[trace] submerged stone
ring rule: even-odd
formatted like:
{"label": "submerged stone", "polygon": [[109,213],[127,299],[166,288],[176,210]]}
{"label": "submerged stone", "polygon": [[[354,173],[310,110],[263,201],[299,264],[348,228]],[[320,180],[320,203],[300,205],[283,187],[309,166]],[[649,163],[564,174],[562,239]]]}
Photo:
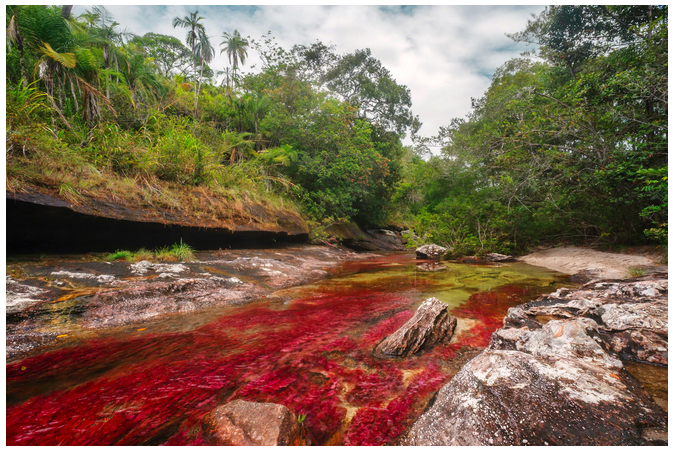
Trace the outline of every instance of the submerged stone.
{"label": "submerged stone", "polygon": [[374,349],[374,354],[378,356],[396,356],[400,357],[415,353],[423,349],[428,349],[439,343],[448,343],[453,335],[457,322],[456,318],[448,314],[448,305],[435,298],[429,298],[423,302],[413,317],[395,332],[382,340]]}
{"label": "submerged stone", "polygon": [[210,429],[210,435],[211,443],[218,445],[237,446],[272,446],[305,445],[298,419],[288,408],[280,404],[251,402],[242,400],[235,400],[213,410],[206,418],[206,428]]}

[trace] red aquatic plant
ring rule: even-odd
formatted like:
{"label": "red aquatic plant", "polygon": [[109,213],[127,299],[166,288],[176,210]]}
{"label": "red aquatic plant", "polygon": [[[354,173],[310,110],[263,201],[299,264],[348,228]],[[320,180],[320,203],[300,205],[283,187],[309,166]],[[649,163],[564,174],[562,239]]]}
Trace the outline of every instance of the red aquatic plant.
{"label": "red aquatic plant", "polygon": [[[374,345],[413,316],[415,299],[403,295],[386,293],[378,289],[345,289],[299,299],[284,308],[258,304],[240,307],[206,325],[190,331],[95,340],[78,346],[49,352],[7,364],[7,443],[11,445],[133,445],[142,444],[203,445],[209,441],[200,421],[217,406],[237,398],[283,404],[296,414],[307,415],[303,423],[309,443],[322,444],[343,432],[343,443],[363,445],[393,443],[420,414],[428,401],[454,371],[444,366],[462,346],[485,347],[492,331],[499,327],[507,308],[515,304],[524,290],[507,287],[476,294],[452,314],[476,320],[476,325],[456,342],[403,360],[375,358],[371,352]],[[359,408],[348,427],[344,429],[347,407]]]}

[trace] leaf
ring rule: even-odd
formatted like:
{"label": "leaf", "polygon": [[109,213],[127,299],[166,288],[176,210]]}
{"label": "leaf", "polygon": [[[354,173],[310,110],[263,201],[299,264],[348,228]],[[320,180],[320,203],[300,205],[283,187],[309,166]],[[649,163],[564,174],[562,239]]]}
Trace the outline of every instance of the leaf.
{"label": "leaf", "polygon": [[68,68],[75,68],[77,59],[75,53],[59,53],[52,49],[52,47],[47,42],[42,42],[43,46],[38,49],[47,56],[54,60],[58,62],[62,65]]}

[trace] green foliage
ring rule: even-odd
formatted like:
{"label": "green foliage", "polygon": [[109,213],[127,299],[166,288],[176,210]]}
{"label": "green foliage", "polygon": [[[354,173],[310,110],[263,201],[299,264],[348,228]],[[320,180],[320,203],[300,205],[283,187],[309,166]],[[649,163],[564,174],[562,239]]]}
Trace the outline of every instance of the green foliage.
{"label": "green foliage", "polygon": [[108,261],[123,260],[129,262],[133,262],[137,260],[175,260],[188,262],[195,260],[193,249],[188,245],[183,243],[181,238],[180,243],[176,243],[169,247],[156,248],[153,252],[143,248],[136,252],[125,250],[118,250],[110,254],[104,258]]}
{"label": "green foliage", "polygon": [[118,250],[105,257],[106,261],[124,260],[129,262],[133,262],[136,258],[135,254],[133,252],[126,250]]}
{"label": "green foliage", "polygon": [[[94,192],[110,192],[119,201],[141,198],[144,205],[178,208],[196,214],[206,205],[185,191],[207,191],[243,211],[249,199],[279,204],[298,202],[311,223],[315,238],[330,220],[352,219],[367,227],[390,221],[413,224],[421,239],[451,246],[455,255],[491,251],[516,251],[527,245],[556,240],[616,242],[667,241],[668,55],[667,6],[552,6],[513,38],[538,44],[541,59],[515,58],[498,69],[484,97],[473,100],[473,111],[464,119],[455,119],[432,139],[415,138],[416,151],[402,146],[401,137],[421,124],[411,111],[411,93],[365,48],[342,56],[320,42],[284,50],[269,33],[259,41],[225,33],[223,43],[235,73],[223,72],[224,80],[216,87],[208,62],[214,51],[198,11],[174,20],[174,26],[185,28],[187,45],[169,36],[154,34],[131,38],[104,8],[95,7],[76,18],[64,20],[60,8],[28,5],[7,8],[7,182],[9,190],[32,184],[49,186],[73,203]],[[238,74],[250,48],[257,51],[263,63],[259,74]],[[432,157],[424,145],[441,145],[443,153]],[[161,257],[174,257],[166,247]]]}
{"label": "green foliage", "polygon": [[647,272],[644,269],[635,267],[629,267],[628,270],[629,277],[637,277],[642,276]]}
{"label": "green foliage", "polygon": [[667,32],[663,16],[667,8],[630,7],[559,6],[551,7],[514,38],[539,43],[544,62],[516,58],[499,68],[484,98],[473,101],[473,111],[467,120],[456,120],[435,138],[444,144],[442,157],[425,162],[409,161],[406,170],[409,182],[397,185],[395,200],[420,216],[418,231],[465,250],[477,252],[503,244],[506,236],[512,248],[548,240],[639,242],[646,236],[660,242],[667,238],[667,120],[666,79]]}
{"label": "green foliage", "polygon": [[181,238],[180,244],[176,243],[172,245],[171,249],[171,253],[181,261],[190,261],[194,260],[193,249],[188,245],[182,242]]}

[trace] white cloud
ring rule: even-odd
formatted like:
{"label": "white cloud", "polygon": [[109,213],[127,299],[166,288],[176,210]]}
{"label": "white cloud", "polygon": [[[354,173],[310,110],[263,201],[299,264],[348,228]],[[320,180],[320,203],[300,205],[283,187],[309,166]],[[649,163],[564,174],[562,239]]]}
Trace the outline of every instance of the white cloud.
{"label": "white cloud", "polygon": [[[197,8],[205,19],[204,24],[216,49],[216,57],[211,66],[216,70],[227,66],[226,55],[218,53],[222,32],[238,29],[241,35],[259,39],[270,30],[279,45],[288,48],[295,44],[310,44],[318,40],[336,45],[337,53],[344,53],[367,47],[391,72],[398,83],[407,85],[412,92],[413,110],[424,124],[420,133],[427,136],[435,134],[440,126],[449,124],[452,118],[465,116],[470,110],[470,97],[481,97],[490,83],[490,77],[498,66],[528,48],[524,45],[515,43],[504,34],[522,30],[531,13],[539,13],[543,6],[420,6],[411,8],[367,6],[286,6],[268,5],[256,7],[192,6],[169,5],[165,6],[128,6],[108,5],[107,7],[121,25],[138,34],[153,32],[172,35],[184,40],[185,30],[171,28],[172,17],[186,15]],[[259,61],[255,52],[251,50],[245,69]],[[74,14],[82,13],[86,6],[75,6]]]}

